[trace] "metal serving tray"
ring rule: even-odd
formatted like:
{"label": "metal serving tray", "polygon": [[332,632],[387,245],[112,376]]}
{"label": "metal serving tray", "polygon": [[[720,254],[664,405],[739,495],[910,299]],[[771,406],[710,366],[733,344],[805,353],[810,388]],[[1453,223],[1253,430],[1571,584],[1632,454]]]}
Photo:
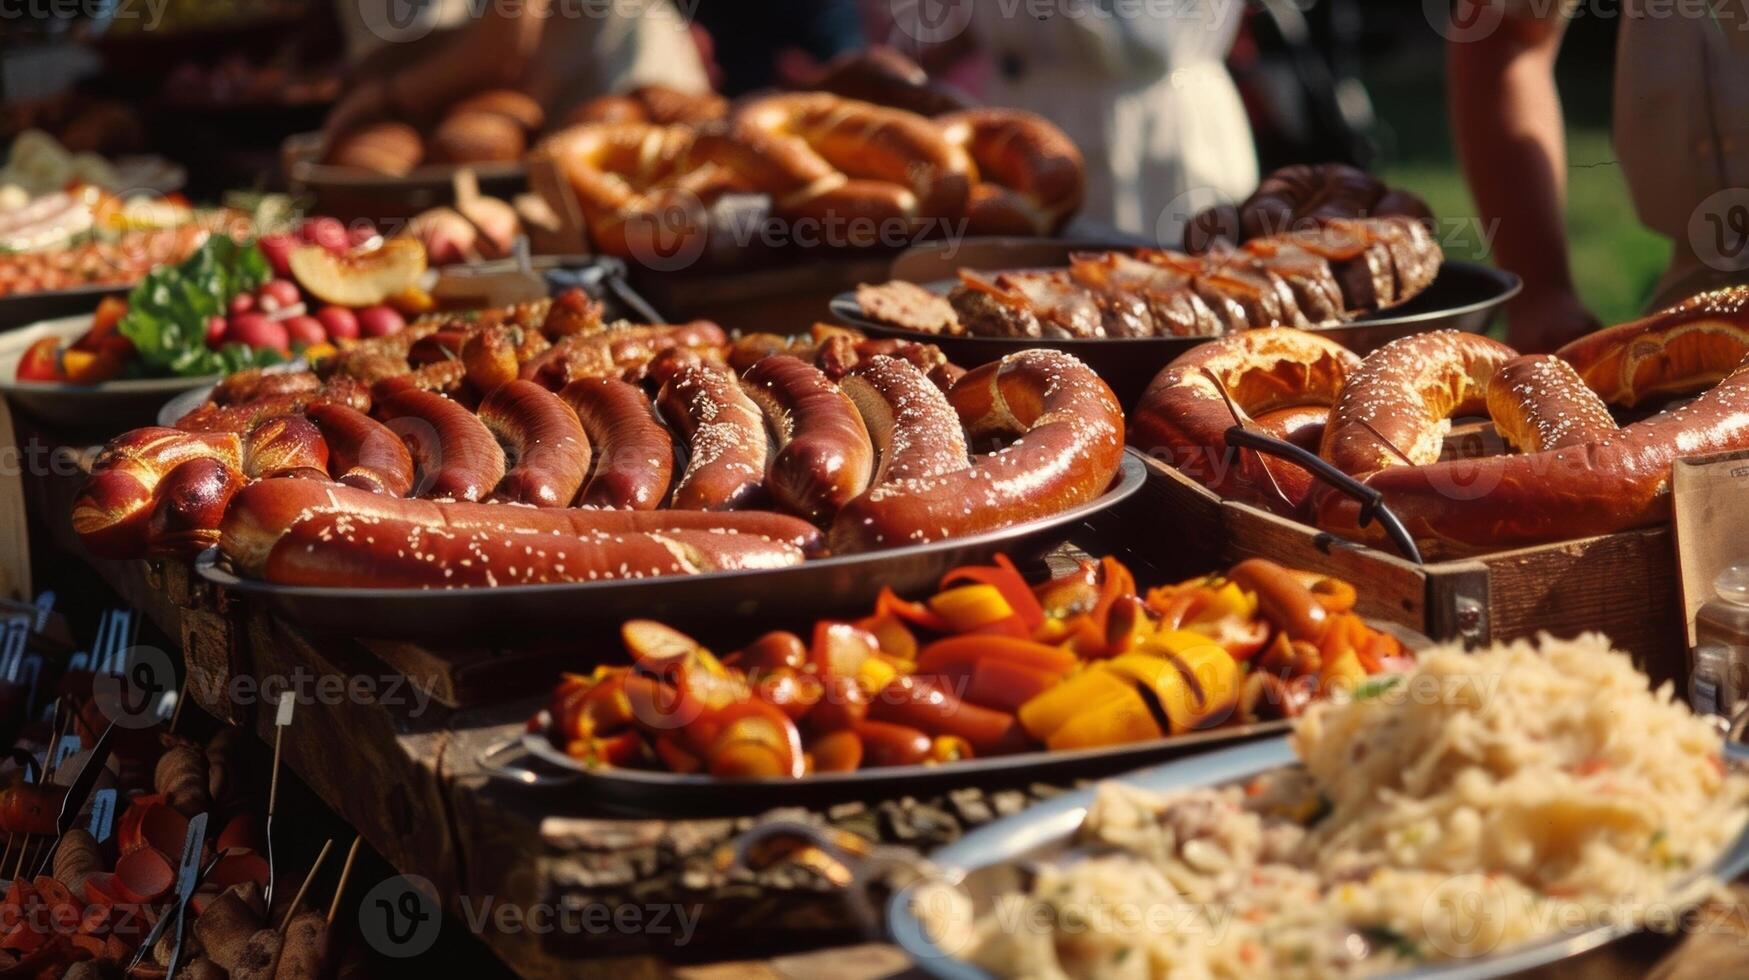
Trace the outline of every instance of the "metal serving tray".
{"label": "metal serving tray", "polygon": [[282,617],[312,632],[370,638],[416,640],[443,647],[480,643],[500,647],[537,639],[576,638],[585,626],[615,630],[628,617],[653,618],[679,626],[783,621],[803,613],[810,617],[859,614],[868,609],[884,585],[902,593],[932,588],[944,573],[961,565],[986,562],[1000,551],[1022,561],[1040,555],[1068,538],[1091,517],[1133,496],[1145,481],[1145,465],[1133,451],[1126,451],[1113,484],[1097,499],[1042,519],[965,537],[862,554],[827,557],[782,569],[726,572],[620,581],[442,590],[289,586],[238,577],[226,567],[216,547],[196,558],[195,572],[214,584],[265,603]]}
{"label": "metal serving tray", "polygon": [[[829,307],[836,320],[875,336],[917,340],[937,345],[951,361],[967,368],[1000,358],[1019,349],[1042,348],[1062,350],[1083,360],[1108,382],[1126,409],[1133,407],[1155,375],[1173,359],[1212,338],[1167,337],[1094,339],[1048,339],[937,335],[891,326],[864,317],[852,291],[834,296]],[[1403,305],[1317,331],[1362,355],[1397,338],[1443,328],[1481,333],[1494,313],[1521,289],[1522,283],[1514,274],[1482,264],[1447,259],[1432,285]],[[959,282],[948,278],[922,282],[923,287],[944,296]],[[1037,263],[1036,248],[1023,253]],[[903,266],[895,262],[895,274]],[[1016,265],[1008,268],[1038,268]]]}
{"label": "metal serving tray", "polygon": [[[1062,795],[971,832],[931,855],[932,864],[945,880],[965,887],[982,909],[986,901],[1012,884],[1016,863],[1063,853],[1072,834],[1081,824],[1097,790],[1090,788]],[[1385,980],[1481,980],[1510,975],[1585,954],[1638,929],[1627,923],[1614,923],[1578,933],[1529,942],[1486,957],[1442,962],[1384,975]],[[1142,770],[1118,778],[1125,783],[1158,793],[1246,781],[1295,763],[1295,757],[1285,737],[1256,742]],[[912,889],[903,889],[894,895],[888,907],[888,926],[893,938],[925,973],[943,980],[990,980],[990,974],[953,956],[930,939],[911,903]],[[1727,847],[1707,872],[1727,882],[1749,870],[1749,827]],[[1727,741],[1726,758],[1734,768],[1749,768],[1749,748]]]}

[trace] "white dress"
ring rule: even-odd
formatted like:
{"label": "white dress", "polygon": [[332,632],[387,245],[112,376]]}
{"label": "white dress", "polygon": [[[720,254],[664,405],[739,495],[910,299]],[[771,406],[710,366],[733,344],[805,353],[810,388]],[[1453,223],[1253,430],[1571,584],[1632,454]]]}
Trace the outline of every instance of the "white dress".
{"label": "white dress", "polygon": [[1086,158],[1089,186],[1078,226],[1088,231],[1103,226],[1150,237],[1174,247],[1180,241],[1183,222],[1202,207],[1220,200],[1239,202],[1256,187],[1259,167],[1245,110],[1224,61],[1238,27],[1244,5],[1223,0],[1179,0],[1170,4],[1099,3],[1092,0],[975,0],[968,28],[997,65],[984,94],[989,104],[1027,108],[1051,119],[1077,143]]}
{"label": "white dress", "polygon": [[1614,89],[1612,141],[1642,224],[1672,239],[1672,255],[1651,307],[1660,307],[1712,286],[1749,280],[1749,21],[1741,4],[1720,4],[1719,19],[1681,13],[1684,7],[1628,0],[1619,30]]}

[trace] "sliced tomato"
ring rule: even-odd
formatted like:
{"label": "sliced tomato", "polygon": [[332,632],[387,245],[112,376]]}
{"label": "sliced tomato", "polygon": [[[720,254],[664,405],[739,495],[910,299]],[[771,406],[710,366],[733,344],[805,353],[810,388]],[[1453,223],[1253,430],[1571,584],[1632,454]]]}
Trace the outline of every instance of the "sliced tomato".
{"label": "sliced tomato", "polygon": [[59,340],[54,337],[44,337],[32,343],[21,358],[16,369],[16,379],[20,381],[55,382],[67,380],[61,365]]}

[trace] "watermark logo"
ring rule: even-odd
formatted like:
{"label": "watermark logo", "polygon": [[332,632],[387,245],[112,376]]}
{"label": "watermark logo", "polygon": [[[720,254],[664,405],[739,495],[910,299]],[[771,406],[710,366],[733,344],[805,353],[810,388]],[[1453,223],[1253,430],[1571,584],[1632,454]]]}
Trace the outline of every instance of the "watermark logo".
{"label": "watermark logo", "polygon": [[665,192],[653,208],[628,215],[624,220],[622,231],[627,253],[639,264],[654,271],[671,272],[691,267],[702,258],[709,236],[709,215],[701,197],[685,189]]}
{"label": "watermark logo", "polygon": [[158,712],[164,694],[176,689],[175,664],[165,651],[149,646],[134,646],[127,651],[124,668],[121,673],[98,672],[92,679],[92,694],[94,702],[103,716],[124,729],[142,729],[150,727],[160,720]]}
{"label": "watermark logo", "polygon": [[1689,244],[1697,258],[1710,268],[1723,272],[1739,272],[1749,267],[1749,188],[1724,188],[1708,196],[1691,214],[1687,229]]}
{"label": "watermark logo", "polygon": [[1496,0],[1423,0],[1422,4],[1425,17],[1434,30],[1447,41],[1464,43],[1482,40],[1492,35],[1502,24],[1505,14],[1504,4]]}
{"label": "watermark logo", "polygon": [[973,0],[892,0],[891,9],[893,24],[897,30],[921,45],[942,44],[959,37],[969,26],[973,13]]}
{"label": "watermark logo", "polygon": [[386,43],[408,43],[417,41],[427,36],[439,25],[439,4],[434,0],[367,0],[359,5],[359,14],[367,30]]}
{"label": "watermark logo", "polygon": [[416,875],[398,875],[381,881],[364,896],[359,909],[359,932],[375,951],[392,958],[412,958],[432,948],[441,929],[442,917],[435,886],[427,879]]}

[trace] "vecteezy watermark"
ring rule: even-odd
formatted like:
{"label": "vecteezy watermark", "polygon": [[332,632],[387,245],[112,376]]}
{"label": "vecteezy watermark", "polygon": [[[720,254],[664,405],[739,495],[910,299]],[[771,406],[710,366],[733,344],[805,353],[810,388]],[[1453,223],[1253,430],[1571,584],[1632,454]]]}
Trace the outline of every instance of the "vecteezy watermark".
{"label": "vecteezy watermark", "polygon": [[420,40],[447,23],[478,20],[490,16],[513,18],[536,15],[552,20],[572,20],[665,21],[684,31],[695,11],[699,0],[555,0],[535,10],[529,0],[464,0],[460,17],[454,15],[451,5],[437,0],[363,0],[357,7],[364,26],[376,37],[388,43],[408,43]]}
{"label": "vecteezy watermark", "polygon": [[524,932],[536,935],[558,934],[584,936],[639,936],[660,938],[675,946],[684,946],[692,940],[702,913],[699,904],[593,902],[569,895],[551,903],[521,904],[501,901],[489,895],[479,899],[463,895],[459,901],[464,925],[474,934]]}
{"label": "vecteezy watermark", "polygon": [[816,215],[777,214],[755,194],[726,197],[709,206],[697,195],[685,189],[667,189],[648,206],[613,223],[591,228],[592,234],[643,267],[664,273],[689,268],[705,258],[707,250],[850,248],[899,250],[928,241],[947,241],[944,259],[954,258],[970,224],[963,218],[891,215],[880,217],[828,208]]}
{"label": "vecteezy watermark", "polygon": [[58,477],[67,478],[78,476],[81,472],[79,453],[70,447],[50,445],[33,436],[20,444],[0,445],[0,476],[13,477],[28,476],[34,478]]}
{"label": "vecteezy watermark", "polygon": [[[1553,0],[1511,0],[1511,16],[1517,20],[1534,21],[1562,17],[1570,18],[1662,20],[1705,20],[1715,29],[1749,30],[1749,4],[1736,0],[1736,6],[1721,0]],[[1472,42],[1489,38],[1501,27],[1508,15],[1508,0],[1422,0],[1424,16],[1436,32],[1449,42]]]}
{"label": "vecteezy watermark", "polygon": [[379,882],[361,900],[358,915],[359,933],[376,952],[395,958],[410,958],[429,951],[442,929],[442,914],[436,888],[429,880],[417,875],[397,875]]}
{"label": "vecteezy watermark", "polygon": [[986,16],[1009,20],[1024,19],[1039,22],[1085,20],[1104,20],[1138,22],[1169,22],[1178,30],[1199,26],[1210,30],[1230,23],[1240,0],[890,0],[889,9],[895,30],[921,45],[941,44],[956,39],[970,27],[975,5],[985,8]]}
{"label": "vecteezy watermark", "polygon": [[381,675],[318,673],[299,666],[289,673],[260,676],[236,674],[226,678],[190,678],[190,688],[198,688],[207,702],[222,700],[237,707],[258,704],[275,705],[289,696],[301,706],[376,705],[405,708],[407,717],[417,717],[426,711],[432,700],[431,694],[399,673],[386,673]]}
{"label": "vecteezy watermark", "polygon": [[19,20],[57,20],[61,21],[107,19],[112,23],[139,21],[138,30],[155,31],[162,22],[170,0],[0,0],[0,21]]}
{"label": "vecteezy watermark", "polygon": [[1703,200],[1691,214],[1687,229],[1689,245],[1697,258],[1710,268],[1723,272],[1739,272],[1749,267],[1749,188],[1732,187],[1716,191]]}
{"label": "vecteezy watermark", "polygon": [[[505,901],[493,896],[463,896],[458,898],[461,925],[474,935],[511,934],[590,936],[638,936],[659,938],[676,947],[691,943],[703,912],[700,904],[607,902],[589,901],[570,895],[552,902],[522,903]],[[373,949],[386,956],[403,959],[419,956],[432,948],[443,928],[443,917],[437,891],[432,882],[418,875],[397,875],[381,881],[363,897],[359,909],[360,934]]]}
{"label": "vecteezy watermark", "polygon": [[143,729],[159,723],[164,695],[177,689],[175,661],[164,651],[153,646],[141,645],[127,649],[120,674],[100,670],[92,678],[92,700],[102,715],[123,729]]}

